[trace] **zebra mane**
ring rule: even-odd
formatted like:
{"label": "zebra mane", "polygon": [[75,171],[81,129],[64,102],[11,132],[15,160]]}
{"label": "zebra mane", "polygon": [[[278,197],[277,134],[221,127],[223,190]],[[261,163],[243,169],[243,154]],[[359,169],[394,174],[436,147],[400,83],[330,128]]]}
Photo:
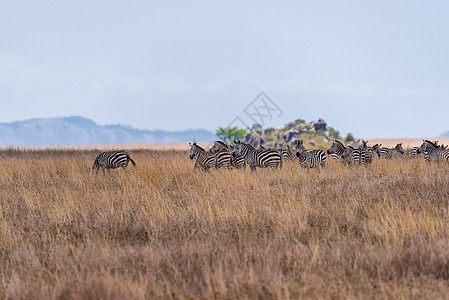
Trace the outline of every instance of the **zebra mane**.
{"label": "zebra mane", "polygon": [[240,142],[242,144],[247,146],[251,149],[255,150],[255,149],[252,145],[248,143]]}
{"label": "zebra mane", "polygon": [[344,147],[345,147],[343,143],[337,140],[334,140],[333,143],[336,143]]}
{"label": "zebra mane", "polygon": [[218,140],[214,142],[217,143],[218,143],[224,146],[228,147],[228,146],[225,142]]}
{"label": "zebra mane", "polygon": [[206,152],[205,149],[200,146],[195,142],[194,141],[193,145],[202,150]]}
{"label": "zebra mane", "polygon": [[424,142],[428,143],[435,147],[436,148],[438,148],[437,142],[432,142],[428,140],[424,140]]}

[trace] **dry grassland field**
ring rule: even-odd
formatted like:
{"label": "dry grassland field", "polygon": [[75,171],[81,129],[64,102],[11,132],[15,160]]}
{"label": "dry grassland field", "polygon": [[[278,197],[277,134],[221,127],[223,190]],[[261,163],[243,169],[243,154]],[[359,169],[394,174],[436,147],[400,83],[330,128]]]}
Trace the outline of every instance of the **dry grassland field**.
{"label": "dry grassland field", "polygon": [[136,147],[127,149],[138,166],[92,175],[89,170],[99,149],[0,149],[0,299],[299,299],[304,298],[333,299],[445,299],[449,298],[449,165],[428,164],[422,159],[396,160],[375,160],[371,166],[349,166],[329,160],[325,169],[301,169],[297,161],[284,164],[282,169],[234,170],[221,169],[204,172],[193,169],[194,161],[188,158],[188,146],[184,144],[185,150],[140,150]]}

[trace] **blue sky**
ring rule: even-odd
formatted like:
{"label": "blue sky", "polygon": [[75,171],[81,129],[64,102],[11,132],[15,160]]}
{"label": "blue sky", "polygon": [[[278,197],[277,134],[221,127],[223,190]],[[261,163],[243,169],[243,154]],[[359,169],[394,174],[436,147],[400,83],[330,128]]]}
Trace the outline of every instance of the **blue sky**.
{"label": "blue sky", "polygon": [[0,123],[33,118],[78,115],[90,118],[100,124],[126,124],[137,128],[175,130],[191,128],[213,129],[229,124],[237,115],[245,119],[244,108],[263,90],[282,110],[282,115],[266,121],[266,126],[279,127],[297,118],[309,121],[321,118],[344,134],[351,132],[358,137],[373,138],[438,136],[449,129],[449,17],[449,3],[444,1],[377,1],[370,3],[359,1],[230,1],[167,1],[163,3],[146,1],[6,1],[1,4],[0,49]]}

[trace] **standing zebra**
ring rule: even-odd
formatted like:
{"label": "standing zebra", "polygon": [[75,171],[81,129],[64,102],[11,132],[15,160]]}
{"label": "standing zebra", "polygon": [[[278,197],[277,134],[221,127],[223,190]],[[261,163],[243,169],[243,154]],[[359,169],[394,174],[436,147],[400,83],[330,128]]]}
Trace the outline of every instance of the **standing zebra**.
{"label": "standing zebra", "polygon": [[353,146],[348,145],[342,155],[342,158],[346,160],[348,164],[351,164],[356,163],[361,164],[362,160],[362,150],[357,148],[351,147]]}
{"label": "standing zebra", "polygon": [[326,160],[326,156],[323,150],[319,149],[317,149],[310,151],[306,150],[303,145],[303,141],[302,140],[297,140],[292,144],[296,146],[296,155],[299,159],[299,162],[302,167],[307,168],[305,167],[314,168],[319,166],[324,167],[325,167]]}
{"label": "standing zebra", "polygon": [[233,146],[229,146],[230,152],[231,150],[232,158],[232,166],[238,169],[244,169],[246,168],[246,164],[245,159],[242,155],[239,155],[235,154]]}
{"label": "standing zebra", "polygon": [[328,153],[329,157],[335,160],[337,160],[341,159],[344,152],[346,148],[340,141],[336,140],[335,139],[332,143],[331,147],[327,150],[327,155]]}
{"label": "standing zebra", "polygon": [[249,165],[252,171],[256,171],[256,167],[266,168],[265,167],[276,167],[282,168],[282,155],[276,150],[267,149],[265,150],[257,150],[249,144],[238,141],[234,141],[235,145],[234,148],[234,152],[236,155],[240,155],[244,157],[245,162]]}
{"label": "standing zebra", "polygon": [[435,143],[437,142],[432,142],[428,140],[423,140],[423,141],[422,145],[418,148],[418,153],[424,153],[425,160],[429,162],[434,161],[438,162],[443,161],[449,162],[449,150],[446,150],[444,146],[439,146]]}
{"label": "standing zebra", "polygon": [[292,161],[294,159],[294,155],[293,154],[292,149],[291,147],[287,145],[285,148],[285,149],[280,150],[281,152],[282,157],[284,160],[288,160]]}
{"label": "standing zebra", "polygon": [[380,147],[381,145],[382,144],[373,146],[373,150],[377,152],[379,158],[385,158],[389,159],[393,158],[397,158],[404,154],[404,151],[402,147],[402,143],[399,143],[392,149],[384,147]]}
{"label": "standing zebra", "polygon": [[104,172],[105,168],[110,173],[110,169],[114,169],[120,167],[124,168],[125,170],[130,160],[134,167],[136,164],[130,157],[128,153],[124,151],[112,151],[108,152],[103,152],[97,156],[91,169],[92,172],[96,171],[97,174],[100,168]]}
{"label": "standing zebra", "polygon": [[358,163],[359,164],[371,164],[373,159],[373,150],[369,147],[364,148],[366,149],[355,148],[349,145],[348,145],[342,155],[342,158],[346,160],[348,164]]}
{"label": "standing zebra", "polygon": [[218,165],[217,158],[214,154],[206,152],[203,148],[196,144],[196,142],[192,142],[194,143],[189,143],[190,149],[190,153],[189,155],[190,159],[197,157],[197,159],[195,163],[194,169],[198,169],[207,170],[210,168],[216,168]]}
{"label": "standing zebra", "polygon": [[233,155],[233,149],[231,148],[225,143],[221,141],[215,141],[214,144],[211,149],[210,152],[215,154],[217,156],[218,162],[219,167],[222,166],[228,167],[233,166],[240,169],[245,167],[244,161],[243,157],[239,156]]}

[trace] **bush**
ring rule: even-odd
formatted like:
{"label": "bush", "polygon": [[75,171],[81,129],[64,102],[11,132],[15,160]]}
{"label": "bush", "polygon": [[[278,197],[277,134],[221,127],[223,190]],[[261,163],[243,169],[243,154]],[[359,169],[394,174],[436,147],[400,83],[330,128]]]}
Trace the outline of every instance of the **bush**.
{"label": "bush", "polygon": [[243,139],[248,132],[247,131],[243,129],[239,129],[236,127],[230,127],[222,128],[224,127],[219,127],[216,131],[216,136],[225,142],[233,141],[235,139],[239,140]]}

